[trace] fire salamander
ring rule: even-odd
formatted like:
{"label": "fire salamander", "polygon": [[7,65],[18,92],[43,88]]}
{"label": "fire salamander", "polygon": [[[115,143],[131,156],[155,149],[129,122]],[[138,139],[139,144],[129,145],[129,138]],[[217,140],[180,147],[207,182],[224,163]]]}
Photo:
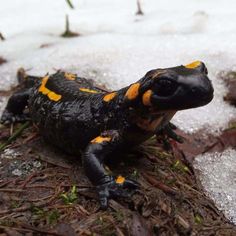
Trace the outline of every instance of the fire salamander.
{"label": "fire salamander", "polygon": [[172,129],[171,119],[177,111],[202,106],[210,102],[213,97],[213,87],[207,75],[207,69],[203,62],[197,61],[187,65],[163,69],[155,69],[148,72],[138,81],[117,91],[107,92],[97,87],[90,81],[72,74],[59,71],[55,74],[42,77],[37,77],[25,75],[20,89],[11,96],[1,118],[1,123],[5,124],[16,122],[22,122],[31,119],[38,128],[44,139],[69,153],[77,154],[82,153],[82,157],[85,173],[91,182],[96,187],[100,201],[101,208],[106,209],[108,205],[108,198],[126,196],[139,186],[136,181],[119,176],[115,177],[107,174],[103,164],[105,159],[117,151],[137,145],[154,135],[157,135],[164,131],[177,141],[181,141]]}

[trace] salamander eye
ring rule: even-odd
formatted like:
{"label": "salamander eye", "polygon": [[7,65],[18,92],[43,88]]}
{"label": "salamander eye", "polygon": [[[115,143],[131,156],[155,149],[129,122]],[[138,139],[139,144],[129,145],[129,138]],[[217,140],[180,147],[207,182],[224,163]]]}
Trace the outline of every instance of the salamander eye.
{"label": "salamander eye", "polygon": [[155,93],[159,96],[169,96],[171,95],[176,91],[177,87],[177,83],[167,78],[161,78],[155,82],[153,90],[154,90],[154,94]]}

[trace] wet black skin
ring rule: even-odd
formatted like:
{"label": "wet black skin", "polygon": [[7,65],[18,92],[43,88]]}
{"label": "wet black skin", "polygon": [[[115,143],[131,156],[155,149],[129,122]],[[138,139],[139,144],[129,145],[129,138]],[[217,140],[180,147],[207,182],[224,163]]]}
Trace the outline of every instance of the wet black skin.
{"label": "wet black skin", "polygon": [[[199,65],[193,68],[188,68],[181,66],[163,69],[150,70],[145,76],[138,81],[139,87],[137,97],[130,99],[125,95],[130,87],[130,85],[117,91],[117,96],[107,102],[103,100],[104,96],[109,93],[98,88],[91,82],[85,79],[77,77],[75,80],[66,80],[64,72],[58,72],[50,76],[46,84],[47,89],[61,95],[60,101],[53,101],[39,91],[42,81],[40,77],[26,76],[22,84],[22,88],[11,96],[1,118],[2,123],[20,122],[30,119],[37,125],[42,136],[49,142],[69,153],[78,154],[82,152],[83,161],[85,172],[92,184],[96,186],[99,196],[101,208],[107,208],[109,198],[120,196],[127,196],[130,190],[138,188],[138,184],[134,181],[126,179],[122,183],[118,183],[113,176],[109,176],[106,172],[103,166],[104,159],[109,157],[113,153],[123,148],[138,145],[152,136],[161,132],[166,129],[171,137],[178,139],[174,132],[170,129],[169,121],[177,111],[190,108],[193,108],[205,105],[211,101],[213,97],[213,88],[211,83],[207,76],[207,70],[204,63],[199,63]],[[152,91],[148,105],[143,103],[143,95],[148,90]],[[101,142],[96,142],[90,141],[99,136],[109,138]],[[97,91],[99,93],[92,93],[78,90],[80,88],[85,88]],[[24,112],[25,106],[29,106],[29,115]]]}

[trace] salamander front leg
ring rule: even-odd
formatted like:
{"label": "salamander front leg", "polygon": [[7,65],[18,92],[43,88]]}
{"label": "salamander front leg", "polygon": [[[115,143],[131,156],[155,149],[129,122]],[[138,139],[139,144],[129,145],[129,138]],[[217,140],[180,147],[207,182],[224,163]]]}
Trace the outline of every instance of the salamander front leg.
{"label": "salamander front leg", "polygon": [[25,89],[14,93],[9,99],[6,107],[5,110],[4,110],[0,120],[0,123],[5,124],[13,123],[18,122],[23,122],[27,120],[29,120],[29,118],[27,114],[23,113],[24,110],[27,105],[30,91],[30,89]]}
{"label": "salamander front leg", "polygon": [[83,161],[85,172],[87,176],[92,183],[92,184],[96,186],[102,210],[108,208],[108,199],[118,197],[126,197],[130,195],[133,191],[139,187],[139,184],[135,181],[126,179],[122,176],[114,177],[107,174],[104,168],[103,163],[105,158],[111,154],[121,146],[121,137],[117,131],[108,131],[103,133],[99,136],[93,139],[87,147],[83,155]]}
{"label": "salamander front leg", "polygon": [[177,135],[174,131],[177,127],[173,124],[170,122],[168,122],[163,128],[156,133],[156,135],[167,135],[167,137],[171,138],[176,141],[180,143],[183,143],[184,141],[183,137],[179,135]]}

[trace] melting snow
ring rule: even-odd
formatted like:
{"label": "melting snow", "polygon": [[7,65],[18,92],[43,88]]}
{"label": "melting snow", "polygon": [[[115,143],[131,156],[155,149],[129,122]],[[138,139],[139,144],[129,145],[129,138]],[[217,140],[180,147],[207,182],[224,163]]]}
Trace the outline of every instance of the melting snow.
{"label": "melting snow", "polygon": [[226,217],[236,224],[236,160],[235,162],[236,154],[236,150],[231,149],[227,149],[222,153],[210,153],[200,156],[195,159],[194,167],[199,171],[199,177],[203,186],[204,186],[205,190],[210,197],[215,201],[217,207],[225,213]]}
{"label": "melting snow", "polygon": [[[193,0],[189,1],[185,0],[172,1],[160,0],[145,0],[141,1],[145,16],[135,16],[136,6],[136,1],[118,0],[72,0],[76,10],[69,10],[65,0],[44,1],[40,0],[2,1],[0,11],[0,31],[6,38],[5,42],[0,41],[0,55],[8,60],[9,62],[0,66],[0,90],[5,89],[16,83],[15,72],[20,66],[28,69],[30,74],[41,75],[60,69],[66,70],[88,78],[92,78],[106,85],[112,89],[117,89],[141,78],[148,70],[159,67],[168,67],[188,63],[195,60],[203,60],[209,68],[209,75],[212,80],[215,90],[215,98],[208,106],[180,112],[174,117],[174,123],[190,133],[203,128],[208,132],[218,132],[227,126],[228,121],[236,116],[236,109],[226,104],[222,99],[226,91],[224,85],[215,77],[220,70],[236,69],[236,0],[225,1],[219,0]],[[231,156],[235,154],[232,150],[224,153],[224,158],[217,160],[209,155],[199,161],[198,167],[207,168],[208,159],[215,165],[219,164],[222,169],[215,171],[230,170],[228,163],[225,159],[228,154],[232,165],[236,166],[236,159]],[[215,188],[209,188],[209,195],[213,197],[219,206],[227,212],[231,211],[230,217],[236,217],[235,208],[228,200],[218,196]],[[64,29],[65,14],[69,14],[72,30],[80,33],[84,36],[68,39],[59,38]],[[208,177],[202,180],[207,190],[209,181],[217,181],[216,174],[209,165],[210,171],[206,172]],[[223,181],[218,183],[224,194],[231,187]],[[4,98],[0,103],[0,113],[4,106]],[[228,196],[235,200],[230,190]],[[46,43],[48,47],[40,48]]]}

